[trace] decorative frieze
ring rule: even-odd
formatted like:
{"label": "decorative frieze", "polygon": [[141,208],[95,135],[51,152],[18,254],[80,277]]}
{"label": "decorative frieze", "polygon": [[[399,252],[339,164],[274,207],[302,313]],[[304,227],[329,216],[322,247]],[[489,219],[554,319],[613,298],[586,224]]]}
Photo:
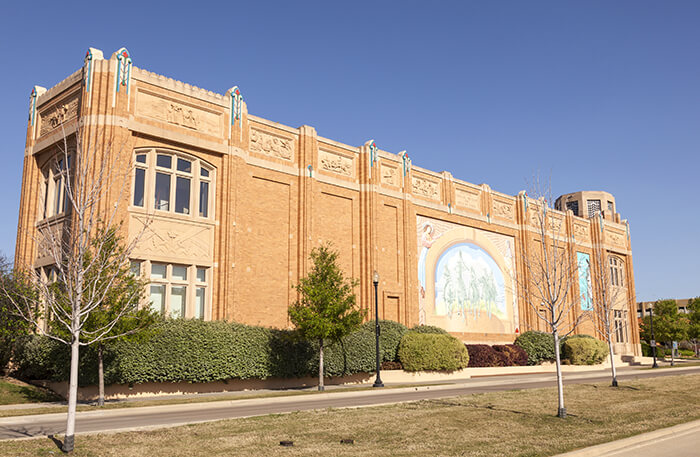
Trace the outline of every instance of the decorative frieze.
{"label": "decorative frieze", "polygon": [[[173,257],[173,260],[184,259],[199,261],[211,261],[213,254],[212,244],[213,240],[213,227],[196,224],[189,224],[176,220],[164,220],[156,219],[151,222],[136,247],[137,254],[148,256]],[[139,233],[143,226],[144,220],[137,216],[132,215],[130,233]]]}
{"label": "decorative frieze", "polygon": [[353,175],[353,162],[352,158],[327,151],[321,150],[319,152],[319,158],[320,168],[323,170],[342,175],[352,177]]}
{"label": "decorative frieze", "polygon": [[294,155],[294,140],[265,132],[252,128],[250,130],[250,151],[271,157],[284,160],[293,161]]}
{"label": "decorative frieze", "polygon": [[510,221],[512,221],[514,217],[514,209],[512,203],[499,201],[494,199],[493,204],[493,213],[496,217]]}
{"label": "decorative frieze", "polygon": [[457,188],[455,191],[455,201],[456,205],[462,207],[470,209],[476,211],[480,211],[480,201],[479,194],[475,192],[471,192],[465,189]]}
{"label": "decorative frieze", "polygon": [[614,246],[622,248],[626,248],[625,238],[625,234],[615,233],[617,232],[606,231],[606,236],[610,243]]}
{"label": "decorative frieze", "polygon": [[412,176],[412,189],[414,194],[431,199],[439,200],[440,196],[438,183],[418,176]]}
{"label": "decorative frieze", "polygon": [[590,238],[590,233],[589,229],[586,225],[575,223],[574,224],[574,235],[577,240],[582,241],[588,241]]}
{"label": "decorative frieze", "polygon": [[381,183],[389,185],[399,187],[399,173],[397,167],[389,165],[382,163],[381,168]]}
{"label": "decorative frieze", "polygon": [[62,124],[77,117],[79,100],[77,94],[69,99],[60,102],[41,112],[41,124],[40,135],[46,134],[57,128]]}
{"label": "decorative frieze", "polygon": [[136,115],[153,119],[170,124],[179,126],[213,136],[220,136],[223,128],[222,113],[217,113],[192,106],[186,103],[141,90],[137,94]]}

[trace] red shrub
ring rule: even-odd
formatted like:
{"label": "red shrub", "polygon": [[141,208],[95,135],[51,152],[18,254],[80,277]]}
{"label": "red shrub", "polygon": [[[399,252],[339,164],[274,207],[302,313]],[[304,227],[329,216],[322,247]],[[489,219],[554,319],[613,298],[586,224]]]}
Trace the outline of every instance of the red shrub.
{"label": "red shrub", "polygon": [[527,365],[528,360],[528,356],[525,350],[519,346],[512,344],[506,345],[494,345],[493,349],[503,354],[507,357],[509,362],[508,365],[511,366],[523,366]]}
{"label": "red shrub", "polygon": [[501,352],[497,351],[489,345],[481,344],[466,344],[467,350],[469,354],[469,362],[468,367],[491,367],[508,366],[510,365],[508,356]]}

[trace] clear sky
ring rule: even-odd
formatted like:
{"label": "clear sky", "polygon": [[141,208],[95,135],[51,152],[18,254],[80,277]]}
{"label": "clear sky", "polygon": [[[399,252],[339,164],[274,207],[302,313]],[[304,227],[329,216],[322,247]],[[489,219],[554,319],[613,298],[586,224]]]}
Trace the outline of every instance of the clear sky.
{"label": "clear sky", "polygon": [[291,126],[314,125],[319,135],[356,146],[373,137],[380,148],[396,153],[406,148],[415,165],[436,171],[449,170],[455,177],[513,195],[526,187],[534,174],[551,178],[552,192],[557,195],[580,190],[607,190],[615,196],[621,216],[630,221],[637,296],[638,300],[700,296],[700,212],[698,180],[700,161],[700,1],[542,1],[370,2],[353,1],[199,2],[32,2],[31,7],[7,1],[0,13],[1,88],[0,139],[4,163],[0,170],[0,251],[12,257],[14,250],[29,97],[33,85],[51,87],[80,67],[88,46],[103,50],[106,58],[123,45],[129,49],[136,66],[223,94],[233,84],[241,87],[250,113]]}

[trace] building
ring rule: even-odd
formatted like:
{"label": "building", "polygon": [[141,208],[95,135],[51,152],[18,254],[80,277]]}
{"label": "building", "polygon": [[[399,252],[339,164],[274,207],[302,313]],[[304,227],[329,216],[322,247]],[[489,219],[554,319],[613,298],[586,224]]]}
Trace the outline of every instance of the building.
{"label": "building", "polygon": [[[637,316],[640,321],[644,316],[650,315],[654,307],[655,301],[648,301],[644,302],[637,302]],[[678,313],[683,314],[688,314],[690,311],[688,307],[689,303],[692,299],[674,299],[677,305]]]}
{"label": "building", "polygon": [[[152,305],[166,314],[190,318],[223,319],[265,326],[288,327],[287,306],[297,298],[292,286],[309,271],[309,252],[321,243],[333,242],[345,273],[359,280],[358,303],[373,316],[373,270],[380,273],[379,316],[409,325],[434,324],[469,342],[512,342],[519,332],[544,326],[521,298],[527,289],[518,278],[524,277],[523,248],[539,242],[533,229],[535,201],[522,194],[512,196],[456,179],[448,172],[435,172],[413,165],[405,152],[394,154],[377,148],[373,141],[354,147],[320,136],[312,126],[292,128],[250,114],[237,86],[221,95],[135,67],[127,50],[122,48],[106,60],[100,50],[89,49],[83,67],[49,90],[35,86],[31,98],[15,264],[37,269],[51,269],[50,260],[34,242],[33,234],[39,224],[61,224],[66,215],[61,188],[64,167],[56,162],[57,143],[77,132],[87,138],[109,138],[112,145],[119,144],[120,163],[131,164],[130,195],[121,213],[127,238],[140,230],[147,218],[153,220],[134,254],[134,268],[151,279],[149,289]],[[629,318],[636,311],[631,249],[627,226],[618,214],[582,218],[572,212],[553,211],[549,214],[573,253],[598,269],[591,255],[596,245],[614,254],[617,286],[624,289],[624,300],[619,305],[623,329],[617,348],[621,353],[640,354],[637,321]],[[571,296],[595,296],[589,280],[575,281]],[[585,302],[570,316],[571,320],[586,309]],[[590,324],[578,330],[592,334]]]}

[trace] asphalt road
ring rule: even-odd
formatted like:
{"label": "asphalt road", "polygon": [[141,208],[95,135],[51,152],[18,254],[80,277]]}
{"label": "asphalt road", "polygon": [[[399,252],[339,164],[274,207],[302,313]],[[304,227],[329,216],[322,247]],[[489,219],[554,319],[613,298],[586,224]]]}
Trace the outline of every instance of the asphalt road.
{"label": "asphalt road", "polygon": [[[252,399],[104,410],[77,413],[76,433],[99,432],[127,429],[153,428],[226,419],[317,409],[357,407],[431,399],[498,391],[551,387],[556,385],[556,379],[553,373],[473,378],[456,385],[427,386],[406,388],[348,392],[338,392],[310,395]],[[65,431],[66,414],[54,414],[0,418],[0,439],[11,439],[61,434]],[[669,376],[683,374],[700,373],[700,367],[690,367],[682,369],[644,370],[632,369],[621,369],[618,374],[619,380]],[[595,372],[565,373],[564,378],[566,384],[609,382],[609,370]]]}

